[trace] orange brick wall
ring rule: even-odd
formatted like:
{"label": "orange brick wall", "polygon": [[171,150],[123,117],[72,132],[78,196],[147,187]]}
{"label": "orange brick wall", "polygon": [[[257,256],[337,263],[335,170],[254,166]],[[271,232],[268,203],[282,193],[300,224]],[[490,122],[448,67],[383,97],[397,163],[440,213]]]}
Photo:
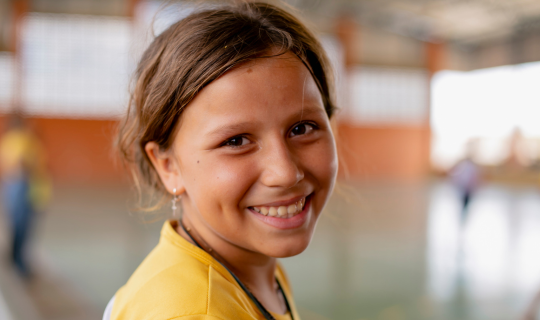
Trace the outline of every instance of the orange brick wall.
{"label": "orange brick wall", "polygon": [[[114,133],[117,122],[109,120],[51,119],[47,118],[30,118],[28,121],[40,138],[47,152],[48,166],[53,179],[55,183],[125,183],[127,175],[119,163],[115,163],[113,148]],[[0,119],[0,132],[4,132],[5,119]]]}
{"label": "orange brick wall", "polygon": [[340,177],[355,180],[401,180],[406,181],[419,180],[425,177],[429,170],[430,131],[428,127],[394,126],[387,126],[367,127],[343,122],[338,125],[336,136],[340,160]]}
{"label": "orange brick wall", "polygon": [[[423,178],[429,170],[429,153],[430,133],[428,127],[389,126],[383,127],[365,127],[342,122],[338,126],[336,134],[340,159],[340,177],[355,180],[417,180]],[[31,118],[29,122],[41,138],[47,152],[49,168],[55,183],[124,183],[128,181],[126,172],[115,158],[113,147],[114,134],[117,122],[110,120],[89,120],[67,119]],[[0,132],[3,132],[5,119],[0,118]]]}

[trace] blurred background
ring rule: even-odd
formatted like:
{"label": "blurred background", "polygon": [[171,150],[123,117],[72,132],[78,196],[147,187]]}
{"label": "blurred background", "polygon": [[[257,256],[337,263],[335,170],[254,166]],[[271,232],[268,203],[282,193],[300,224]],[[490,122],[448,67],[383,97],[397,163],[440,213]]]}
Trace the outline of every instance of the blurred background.
{"label": "blurred background", "polygon": [[[540,274],[540,0],[332,0],[290,0],[286,2],[317,33],[334,64],[340,110],[335,120],[341,162],[339,184],[321,219],[312,245],[301,256],[284,259],[303,319],[421,320],[426,319],[456,320],[539,319]],[[3,194],[0,219],[0,320],[67,320],[100,319],[106,304],[157,242],[168,209],[149,215],[138,212],[132,183],[113,155],[114,129],[127,104],[129,79],[139,55],[155,34],[206,2],[123,0],[0,0],[0,153]],[[10,179],[16,169],[7,165],[15,151],[25,149],[18,154],[29,159],[33,172],[29,187],[35,209],[15,228],[11,208],[16,199]],[[27,260],[13,264],[12,235],[24,233]]]}

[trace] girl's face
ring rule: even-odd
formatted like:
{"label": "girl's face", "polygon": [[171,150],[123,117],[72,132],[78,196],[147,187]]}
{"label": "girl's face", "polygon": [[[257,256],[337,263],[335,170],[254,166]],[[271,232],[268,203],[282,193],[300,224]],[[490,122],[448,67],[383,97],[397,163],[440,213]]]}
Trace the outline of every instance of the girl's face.
{"label": "girl's face", "polygon": [[227,73],[204,88],[183,112],[172,150],[178,173],[173,183],[166,183],[168,190],[175,188],[185,192],[181,195],[185,213],[191,221],[197,222],[198,232],[202,235],[209,235],[240,248],[272,257],[285,257],[298,254],[308,246],[318,218],[333,188],[337,170],[337,160],[335,143],[328,117],[325,111],[320,93],[310,73],[298,58],[290,53],[278,57],[258,59]]}

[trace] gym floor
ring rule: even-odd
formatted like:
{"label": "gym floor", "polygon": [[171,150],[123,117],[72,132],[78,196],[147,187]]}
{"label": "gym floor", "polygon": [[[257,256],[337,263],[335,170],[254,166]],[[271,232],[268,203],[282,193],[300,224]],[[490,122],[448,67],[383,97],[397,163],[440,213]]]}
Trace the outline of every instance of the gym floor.
{"label": "gym floor", "polygon": [[[475,320],[521,319],[540,286],[540,190],[534,186],[484,185],[473,198],[464,224],[460,224],[460,204],[456,191],[444,180],[415,184],[391,184],[387,183],[339,184],[319,223],[317,231],[310,247],[301,255],[283,260],[292,283],[296,301],[304,320],[333,319],[394,320],[406,319]],[[54,198],[46,212],[41,213],[35,223],[31,254],[35,276],[28,282],[19,279],[4,258],[0,266],[0,289],[15,320],[35,319],[74,320],[99,319],[108,301],[157,242],[163,221],[167,216],[167,210],[153,215],[134,211],[134,196],[126,186],[65,186],[56,188]],[[4,214],[0,220],[0,244],[3,252],[7,251],[7,233]]]}

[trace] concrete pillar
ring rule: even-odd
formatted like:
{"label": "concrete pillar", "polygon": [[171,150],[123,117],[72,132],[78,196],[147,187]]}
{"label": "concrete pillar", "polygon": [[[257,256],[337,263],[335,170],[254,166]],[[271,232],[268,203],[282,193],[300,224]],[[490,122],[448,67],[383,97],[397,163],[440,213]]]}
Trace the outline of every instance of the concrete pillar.
{"label": "concrete pillar", "polygon": [[[397,180],[414,181],[421,180],[430,170],[430,153],[431,135],[429,110],[427,110],[424,121],[420,124],[415,126],[382,122],[378,124],[367,124],[355,121],[353,117],[341,117],[336,132],[340,161],[340,177],[347,179],[362,180]],[[359,28],[355,21],[347,17],[337,20],[335,32],[344,50],[345,56],[345,67],[350,73],[360,62],[359,51],[360,45]],[[425,66],[430,76],[444,68],[445,64],[444,54],[445,50],[444,44],[426,43],[426,57]],[[351,105],[344,105],[344,109],[355,107]],[[349,92],[356,88],[348,88]],[[430,86],[430,81],[425,85]],[[426,99],[430,99],[429,95]]]}
{"label": "concrete pillar", "polygon": [[436,43],[426,42],[425,46],[426,54],[426,60],[425,64],[429,74],[428,91],[428,109],[426,113],[425,126],[425,136],[423,139],[422,158],[424,159],[426,168],[431,168],[431,147],[432,133],[430,124],[431,106],[431,81],[434,74],[439,71],[444,70],[447,66],[447,60],[446,45],[443,43]]}
{"label": "concrete pillar", "polygon": [[444,43],[434,43],[426,42],[426,67],[432,76],[436,72],[443,70],[446,66],[446,47]]}
{"label": "concrete pillar", "polygon": [[127,16],[133,19],[134,19],[135,15],[135,11],[137,6],[140,1],[141,0],[124,0],[126,1],[127,9]]}
{"label": "concrete pillar", "polygon": [[335,34],[342,46],[344,51],[344,58],[345,68],[349,69],[353,66],[359,62],[359,54],[358,50],[360,38],[359,37],[359,27],[355,20],[352,16],[347,15],[343,15],[338,17],[335,25]]}
{"label": "concrete pillar", "polygon": [[12,2],[13,14],[11,33],[11,37],[10,50],[14,53],[13,70],[13,79],[11,108],[13,112],[21,111],[22,106],[23,76],[23,67],[21,42],[22,32],[22,25],[29,8],[29,0],[16,0]]}

